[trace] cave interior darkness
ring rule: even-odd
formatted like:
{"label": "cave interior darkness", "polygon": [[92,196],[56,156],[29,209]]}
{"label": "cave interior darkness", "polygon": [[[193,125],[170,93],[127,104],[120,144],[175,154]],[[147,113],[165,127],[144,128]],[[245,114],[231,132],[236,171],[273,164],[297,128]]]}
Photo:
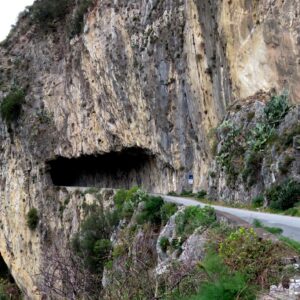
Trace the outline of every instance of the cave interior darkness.
{"label": "cave interior darkness", "polygon": [[47,162],[48,167],[53,185],[58,186],[96,187],[107,188],[129,188],[135,185],[141,186],[145,183],[151,181],[151,169],[155,164],[155,157],[146,150],[139,148],[128,148],[118,152],[111,152],[99,155],[85,155],[75,158],[58,157],[55,159]]}

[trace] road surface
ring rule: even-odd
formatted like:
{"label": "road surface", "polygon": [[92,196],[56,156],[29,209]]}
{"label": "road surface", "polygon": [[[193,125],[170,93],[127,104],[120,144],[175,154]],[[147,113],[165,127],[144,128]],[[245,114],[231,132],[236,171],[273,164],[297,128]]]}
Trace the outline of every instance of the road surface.
{"label": "road surface", "polygon": [[[282,235],[290,238],[300,242],[300,217],[294,217],[268,213],[257,212],[244,209],[233,208],[214,205],[210,205],[218,211],[225,212],[231,214],[240,218],[247,222],[252,223],[254,219],[258,219],[260,221],[266,226],[275,227],[280,227],[283,231]],[[166,202],[170,202],[186,206],[200,206],[202,207],[208,204],[199,202],[199,201],[187,198],[161,195]]]}

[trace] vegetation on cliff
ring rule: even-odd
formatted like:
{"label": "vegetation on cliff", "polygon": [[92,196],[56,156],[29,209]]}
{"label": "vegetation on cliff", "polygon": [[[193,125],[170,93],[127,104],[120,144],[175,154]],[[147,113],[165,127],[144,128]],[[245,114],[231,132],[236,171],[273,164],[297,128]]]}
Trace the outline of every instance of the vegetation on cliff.
{"label": "vegetation on cliff", "polygon": [[28,212],[26,216],[27,226],[28,226],[30,230],[35,230],[38,224],[39,220],[38,210],[35,208],[31,208]]}
{"label": "vegetation on cliff", "polygon": [[[72,251],[78,266],[83,270],[88,270],[84,273],[89,284],[80,293],[93,297],[101,295],[101,299],[150,299],[154,298],[165,299],[193,299],[212,300],[222,296],[222,299],[255,299],[257,292],[294,274],[299,271],[286,268],[281,259],[283,255],[292,256],[296,253],[279,242],[273,242],[260,238],[253,229],[237,228],[219,222],[213,209],[209,207],[190,207],[178,209],[175,205],[162,202],[161,198],[148,195],[136,188],[127,191],[122,189],[115,195],[113,207],[104,208],[101,204],[85,205],[86,216],[81,225],[80,230],[72,239]],[[195,260],[191,259],[199,247],[203,248],[200,256]],[[202,240],[206,242],[201,246],[197,243]],[[159,261],[164,257],[164,263]],[[173,234],[169,235],[173,229]]]}
{"label": "vegetation on cliff", "polygon": [[[218,134],[217,138],[221,137],[221,145],[218,150],[216,158],[218,163],[225,171],[227,174],[228,185],[233,185],[241,173],[245,184],[249,187],[256,183],[257,179],[257,173],[259,172],[264,156],[265,150],[267,146],[274,143],[277,137],[276,129],[288,112],[290,108],[288,100],[287,94],[283,93],[282,95],[271,97],[270,101],[265,106],[261,120],[255,123],[255,126],[251,128],[243,128],[229,120],[225,120],[218,128],[216,132]],[[248,121],[253,119],[252,115],[248,117]]]}
{"label": "vegetation on cliff", "polygon": [[6,121],[7,124],[9,124],[14,121],[15,121],[19,118],[21,111],[22,105],[25,99],[25,95],[22,89],[16,87],[12,89],[9,93],[3,100],[1,103],[0,107],[0,111],[2,119]]}

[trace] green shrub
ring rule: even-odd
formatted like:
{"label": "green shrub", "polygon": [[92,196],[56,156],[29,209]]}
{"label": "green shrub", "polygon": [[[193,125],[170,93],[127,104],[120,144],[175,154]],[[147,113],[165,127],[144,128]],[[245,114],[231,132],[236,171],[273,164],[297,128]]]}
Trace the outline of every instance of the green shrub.
{"label": "green shrub", "polygon": [[295,207],[291,208],[285,211],[284,214],[287,215],[300,217],[300,211],[299,207]]}
{"label": "green shrub", "polygon": [[255,208],[263,206],[264,201],[264,197],[261,195],[259,195],[255,197],[252,200],[252,206]]}
{"label": "green shrub", "polygon": [[108,239],[100,239],[95,242],[93,251],[95,254],[96,255],[100,255],[106,260],[108,257],[109,259],[109,254],[112,248],[112,245],[110,240]]}
{"label": "green shrub", "polygon": [[275,227],[270,227],[263,225],[264,224],[260,221],[256,219],[254,219],[253,223],[254,227],[258,228],[262,228],[267,231],[273,234],[277,235],[282,234],[283,230],[281,228]]}
{"label": "green shrub", "polygon": [[41,29],[48,29],[49,27],[53,22],[54,21],[62,19],[69,11],[70,6],[73,2],[70,0],[39,0],[34,3],[31,8],[30,7],[33,22],[39,24]]}
{"label": "green shrub", "polygon": [[178,196],[178,194],[174,191],[170,191],[170,193],[169,191],[167,195],[172,196]]}
{"label": "green shrub", "polygon": [[273,139],[275,132],[274,128],[269,123],[262,122],[258,123],[257,123],[253,130],[251,130],[251,131],[248,138],[247,143],[249,147],[252,151],[259,151],[265,148],[265,147],[270,140]]}
{"label": "green shrub", "polygon": [[271,251],[273,247],[272,242],[268,241],[261,240],[256,234],[253,229],[246,229],[242,227],[229,235],[222,244],[220,242],[219,253],[224,260],[224,261],[231,269],[236,271],[240,270],[250,278],[250,279],[255,280],[263,271],[269,267],[271,255]]}
{"label": "green shrub", "polygon": [[145,199],[144,203],[144,207],[143,207],[141,212],[137,215],[137,221],[140,225],[141,224],[148,222],[158,225],[162,223],[161,214],[161,209],[164,204],[162,197],[149,196]]}
{"label": "green shrub", "polygon": [[282,236],[281,235],[280,240],[284,243],[289,247],[293,249],[299,253],[300,255],[300,243],[287,237]]}
{"label": "green shrub", "polygon": [[206,206],[203,208],[191,206],[190,207],[186,207],[183,212],[178,213],[175,220],[176,226],[176,233],[184,239],[186,238],[193,233],[195,229],[201,226],[209,227],[207,226],[209,226],[216,221],[216,215],[214,209],[208,206]]}
{"label": "green shrub", "polygon": [[126,190],[122,189],[118,191],[114,197],[114,203],[117,210],[120,216],[120,218],[131,218],[132,215],[139,202],[140,202],[147,198],[148,197],[145,193],[138,189],[138,187],[133,187],[132,189]]}
{"label": "green shrub", "polygon": [[263,228],[270,233],[276,235],[282,234],[283,230],[280,228],[276,227],[272,227],[264,226]]}
{"label": "green shrub", "polygon": [[247,277],[240,272],[231,272],[218,255],[214,254],[209,254],[201,264],[201,268],[204,269],[207,275],[207,279],[201,286],[199,291],[196,295],[186,298],[189,300],[214,300],[220,299],[224,300],[243,299],[252,300],[256,299],[253,287],[249,286],[247,281]]}
{"label": "green shrub", "polygon": [[102,207],[96,207],[94,204],[92,209],[89,214],[81,224],[80,231],[76,234],[74,236],[71,243],[72,249],[75,255],[79,256],[83,261],[83,267],[87,269],[91,272],[96,274],[100,274],[102,272],[105,262],[110,259],[111,244],[110,240],[109,240],[113,230],[115,228],[119,221],[116,217],[114,212],[109,211],[105,211]]}
{"label": "green shrub", "polygon": [[296,181],[292,180],[288,180],[283,183],[279,185],[277,185],[267,190],[266,195],[268,201],[271,208],[273,209],[282,210],[286,210],[293,207],[297,202],[300,202],[300,183]]}
{"label": "green shrub", "polygon": [[30,230],[35,230],[38,224],[39,220],[38,212],[36,208],[31,208],[27,214],[26,218],[27,222],[27,226],[28,226]]}
{"label": "green shrub", "polygon": [[22,105],[24,101],[25,97],[24,93],[21,89],[15,88],[4,98],[1,104],[0,109],[2,119],[9,123],[18,119],[21,112]]}
{"label": "green shrub", "polygon": [[129,190],[119,190],[114,197],[114,201],[116,209],[120,218],[131,218],[134,212],[137,208],[139,203],[143,203],[141,207],[141,211],[137,214],[136,218],[138,223],[141,224],[148,222],[158,225],[162,223],[166,223],[170,217],[177,211],[177,205],[170,203],[164,203],[163,199],[160,197],[151,196],[140,190],[136,187]]}
{"label": "green shrub", "polygon": [[181,247],[184,242],[184,240],[180,237],[176,238],[173,238],[171,241],[170,246],[171,246],[173,251],[176,250],[181,250]]}
{"label": "green shrub", "polygon": [[257,182],[262,163],[263,159],[263,152],[258,152],[252,151],[246,159],[245,164],[245,166],[242,173],[242,178],[244,182],[245,183],[249,186],[251,186]]}
{"label": "green shrub", "polygon": [[197,200],[198,199],[202,199],[206,197],[205,196],[207,195],[207,192],[204,190],[200,190],[196,195]]}
{"label": "green shrub", "polygon": [[160,248],[161,248],[163,252],[166,252],[168,247],[170,246],[170,243],[168,238],[166,237],[162,237],[159,241]]}
{"label": "green shrub", "polygon": [[264,227],[263,223],[259,220],[258,219],[254,219],[253,222],[253,226],[256,228],[263,228]]}
{"label": "green shrub", "polygon": [[167,203],[167,202],[162,205],[160,210],[161,218],[161,219],[164,224],[168,222],[169,218],[176,213],[177,209],[177,205],[172,203]]}
{"label": "green shrub", "polygon": [[232,168],[232,158],[236,153],[237,155],[236,151],[239,154],[244,152],[244,150],[239,142],[239,137],[241,137],[241,129],[236,127],[232,122],[228,121],[224,121],[218,128],[221,133],[223,136],[222,146],[216,158],[219,164],[223,167],[228,171]]}
{"label": "green shrub", "polygon": [[183,189],[181,193],[180,192],[180,196],[187,197],[193,197],[194,195],[192,191],[188,191]]}
{"label": "green shrub", "polygon": [[267,103],[265,108],[264,111],[266,118],[266,119],[270,125],[272,125],[277,126],[283,119],[290,109],[290,107],[288,103],[288,95],[289,94],[285,93],[280,94],[282,95],[272,96],[271,100]]}
{"label": "green shrub", "polygon": [[218,129],[223,138],[219,152],[217,154],[216,159],[219,164],[224,170],[228,176],[227,181],[228,185],[234,183],[239,174],[243,157],[245,150],[243,143],[244,143],[244,139],[241,128],[239,128],[230,121],[226,120],[220,125]]}
{"label": "green shrub", "polygon": [[71,22],[69,29],[69,34],[70,38],[72,38],[77,35],[81,33],[83,29],[84,21],[84,16],[87,12],[89,7],[90,7],[93,2],[93,0],[81,0],[79,3],[78,7],[76,8],[75,13]]}

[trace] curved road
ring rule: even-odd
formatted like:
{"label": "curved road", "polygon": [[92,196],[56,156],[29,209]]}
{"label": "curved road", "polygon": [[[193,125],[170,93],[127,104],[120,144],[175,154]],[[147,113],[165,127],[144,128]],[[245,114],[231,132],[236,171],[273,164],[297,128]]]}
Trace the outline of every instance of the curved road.
{"label": "curved road", "polygon": [[[296,217],[286,216],[277,214],[265,213],[257,212],[244,209],[233,208],[214,205],[210,205],[218,211],[219,211],[231,214],[240,218],[250,223],[252,223],[254,219],[257,219],[267,226],[274,227],[280,227],[283,231],[282,235],[290,238],[300,242],[300,218]],[[198,206],[202,207],[209,204],[202,203],[196,200],[191,199],[187,198],[170,196],[164,195],[160,195],[166,202],[170,202],[186,206]]]}

